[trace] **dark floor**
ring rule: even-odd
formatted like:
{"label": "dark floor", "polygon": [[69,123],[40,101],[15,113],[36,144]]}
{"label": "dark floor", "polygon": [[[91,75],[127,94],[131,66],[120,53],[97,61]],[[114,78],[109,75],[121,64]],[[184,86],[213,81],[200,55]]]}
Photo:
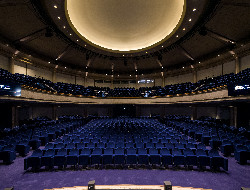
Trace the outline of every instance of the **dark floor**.
{"label": "dark floor", "polygon": [[229,172],[221,172],[201,171],[197,170],[193,171],[183,169],[179,170],[175,169],[160,170],[134,169],[130,169],[122,170],[118,169],[98,170],[94,169],[90,170],[75,170],[71,169],[52,171],[53,172],[43,171],[35,173],[31,172],[25,172],[23,168],[24,164],[24,158],[19,157],[10,165],[6,165],[0,164],[0,190],[5,189],[3,188],[14,186],[14,190],[42,190],[46,188],[54,188],[78,186],[86,186],[89,180],[95,180],[97,185],[131,184],[142,185],[162,185],[164,181],[172,181],[173,186],[177,186],[203,188],[210,188],[214,190],[240,190],[240,187],[250,187],[250,165],[239,165],[233,158],[229,158]]}

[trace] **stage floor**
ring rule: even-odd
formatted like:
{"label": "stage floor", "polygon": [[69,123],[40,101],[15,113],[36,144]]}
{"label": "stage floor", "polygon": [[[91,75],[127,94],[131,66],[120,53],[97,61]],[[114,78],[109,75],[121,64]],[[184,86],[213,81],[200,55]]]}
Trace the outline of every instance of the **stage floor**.
{"label": "stage floor", "polygon": [[[138,185],[124,184],[120,184],[118,185],[95,185],[95,189],[98,190],[164,190],[164,186],[162,185]],[[88,186],[75,186],[73,187],[65,187],[61,188],[45,189],[46,190],[88,190]],[[172,190],[211,190],[213,189],[208,189],[198,188],[188,187],[172,186]]]}

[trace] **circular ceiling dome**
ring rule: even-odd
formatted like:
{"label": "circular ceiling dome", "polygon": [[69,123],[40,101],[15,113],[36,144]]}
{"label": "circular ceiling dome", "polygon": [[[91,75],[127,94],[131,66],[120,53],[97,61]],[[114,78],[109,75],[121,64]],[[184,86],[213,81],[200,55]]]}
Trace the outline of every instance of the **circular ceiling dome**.
{"label": "circular ceiling dome", "polygon": [[160,44],[165,41],[171,36],[173,35],[180,25],[185,15],[186,5],[186,0],[65,0],[65,10],[68,21],[73,30],[84,40],[94,46],[107,51],[124,53],[125,52],[137,52],[151,48]]}

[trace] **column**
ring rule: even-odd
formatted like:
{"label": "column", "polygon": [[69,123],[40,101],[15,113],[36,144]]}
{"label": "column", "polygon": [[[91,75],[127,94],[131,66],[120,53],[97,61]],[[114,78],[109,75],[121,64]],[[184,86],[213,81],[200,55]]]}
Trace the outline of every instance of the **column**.
{"label": "column", "polygon": [[9,72],[13,74],[14,74],[14,58],[10,58],[9,61]]}
{"label": "column", "polygon": [[235,62],[235,74],[236,74],[240,72],[240,58],[237,56],[236,55]]}
{"label": "column", "polygon": [[197,107],[192,107],[192,111],[191,120],[196,120],[197,118]]}
{"label": "column", "polygon": [[52,120],[57,120],[58,119],[57,114],[57,107],[59,106],[55,105],[52,105]]}
{"label": "column", "polygon": [[55,83],[56,83],[56,70],[53,70],[52,75],[52,82]]}
{"label": "column", "polygon": [[33,107],[31,105],[28,109],[29,117],[29,119],[33,119]]}
{"label": "column", "polygon": [[193,71],[193,83],[196,83],[197,81],[197,71]]}
{"label": "column", "polygon": [[11,112],[12,116],[11,119],[12,123],[11,124],[11,128],[13,128],[18,125],[19,125],[18,116],[18,110],[17,106],[12,106],[11,109],[12,109]]}
{"label": "column", "polygon": [[230,110],[230,126],[235,126],[237,129],[237,107],[231,106],[229,106]]}

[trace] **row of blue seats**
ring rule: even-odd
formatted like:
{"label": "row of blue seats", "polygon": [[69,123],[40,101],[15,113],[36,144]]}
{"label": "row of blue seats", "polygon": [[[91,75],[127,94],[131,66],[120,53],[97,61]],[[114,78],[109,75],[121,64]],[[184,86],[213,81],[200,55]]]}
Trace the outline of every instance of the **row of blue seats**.
{"label": "row of blue seats", "polygon": [[80,150],[76,149],[72,149],[68,152],[65,148],[56,151],[52,149],[47,150],[43,152],[43,151],[39,149],[35,151],[32,155],[24,160],[24,169],[26,170],[31,167],[34,169],[39,169],[44,166],[51,167],[57,166],[78,165],[86,166],[95,165],[103,166],[104,165],[154,165],[167,166],[171,165],[176,166],[191,166],[204,167],[208,166],[213,169],[220,169],[220,167],[227,171],[228,169],[228,160],[224,158],[219,155],[218,151],[213,149],[208,152],[201,149],[197,149],[196,151],[189,149],[182,150],[178,149],[174,149],[171,151],[165,148],[160,150],[154,149],[149,149],[149,152],[145,149],[137,149],[130,148],[125,151],[124,149],[113,149],[109,148],[105,149],[99,149],[99,148],[92,150],[87,148]]}
{"label": "row of blue seats", "polygon": [[68,143],[48,143],[45,147],[45,149],[59,149],[64,148],[69,149],[78,148],[88,148],[92,149],[97,148],[125,148],[123,149],[132,148],[144,148],[148,149],[153,148],[159,149],[163,148],[174,149],[174,148],[183,149],[187,148],[192,149],[201,149],[206,150],[206,146],[204,144],[200,143],[191,143],[191,142],[183,144],[184,143],[177,143],[179,142],[174,143],[170,142],[171,143],[155,143],[157,144],[151,143],[145,143],[141,142],[135,143],[129,142],[131,143],[120,143],[110,142],[106,144],[107,143],[86,143],[82,142],[74,143],[76,142],[72,142]]}

